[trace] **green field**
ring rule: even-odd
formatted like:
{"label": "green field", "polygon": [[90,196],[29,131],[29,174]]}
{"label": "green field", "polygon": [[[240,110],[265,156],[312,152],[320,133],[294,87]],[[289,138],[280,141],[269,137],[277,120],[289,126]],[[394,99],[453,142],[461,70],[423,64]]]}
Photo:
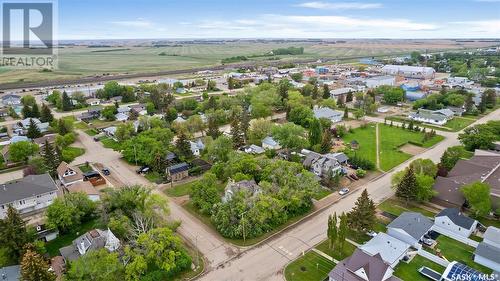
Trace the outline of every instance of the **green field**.
{"label": "green field", "polygon": [[[85,46],[65,46],[58,49],[58,69],[52,72],[28,70],[9,70],[0,68],[0,83],[73,79],[85,76],[100,75],[110,73],[143,73],[219,65],[222,59],[237,56],[248,56],[265,54],[276,48],[299,47],[304,47],[304,54],[293,56],[278,56],[281,61],[296,59],[312,59],[323,58],[344,59],[364,57],[406,54],[416,50],[422,52],[471,47],[482,43],[460,44],[451,40],[428,40],[424,43],[411,40],[347,40],[346,43],[329,44],[314,42],[243,42],[225,42],[217,44],[207,44],[203,43],[174,45],[161,47],[128,45],[98,48],[89,48]],[[248,61],[267,60],[269,57],[255,57]]]}
{"label": "green field", "polygon": [[347,152],[348,155],[352,155],[355,153],[362,156],[368,160],[375,164],[376,162],[376,133],[374,124],[370,124],[365,128],[359,128],[355,129],[350,133],[346,134],[343,138],[345,143],[349,143],[353,140],[358,141],[360,147],[356,150],[352,150]]}
{"label": "green field", "polygon": [[448,260],[453,261],[457,261],[467,265],[483,273],[490,274],[492,270],[474,262],[473,259],[473,253],[475,249],[472,247],[457,241],[444,235],[440,235],[437,239],[437,245],[435,249],[439,249],[442,255]]}
{"label": "green field", "polygon": [[419,273],[418,270],[420,267],[425,266],[431,268],[439,273],[443,273],[445,269],[444,267],[416,254],[416,256],[408,263],[402,261],[396,266],[394,274],[396,276],[403,280],[422,281],[427,281],[431,280]]}
{"label": "green field", "polygon": [[285,271],[285,277],[287,281],[322,281],[327,278],[328,274],[335,265],[334,263],[314,252],[310,251],[303,256],[294,261],[286,266]]}
{"label": "green field", "polygon": [[437,135],[431,139],[423,143],[423,133],[406,130],[396,127],[392,127],[388,125],[379,125],[380,143],[380,168],[385,171],[389,170],[412,157],[412,155],[400,151],[399,148],[403,145],[410,142],[413,144],[427,148],[445,139],[441,136]]}
{"label": "green field", "polygon": [[436,214],[436,213],[429,211],[429,210],[414,206],[410,204],[406,205],[402,202],[396,199],[391,198],[384,201],[377,206],[377,208],[388,213],[398,216],[402,213],[406,211],[411,211],[420,213],[425,216],[433,218]]}
{"label": "green field", "polygon": [[352,244],[346,241],[344,245],[344,247],[341,252],[340,250],[334,248],[330,249],[328,240],[326,240],[321,243],[315,247],[315,248],[332,257],[338,261],[340,261],[350,256],[355,251],[356,247]]}
{"label": "green field", "polygon": [[455,132],[459,131],[476,121],[470,118],[456,117],[453,118],[453,119],[447,122],[444,126],[445,127],[449,128],[453,131]]}

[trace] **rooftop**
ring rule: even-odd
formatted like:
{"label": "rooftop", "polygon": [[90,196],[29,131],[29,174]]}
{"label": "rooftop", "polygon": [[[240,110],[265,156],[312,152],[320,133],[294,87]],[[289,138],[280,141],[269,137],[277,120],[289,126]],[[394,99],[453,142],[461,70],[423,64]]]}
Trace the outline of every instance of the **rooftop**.
{"label": "rooftop", "polygon": [[0,188],[0,204],[4,204],[23,199],[52,192],[56,192],[58,189],[55,183],[52,179],[49,174],[43,174],[39,175],[30,175],[25,177],[21,179],[10,183],[2,184]]}

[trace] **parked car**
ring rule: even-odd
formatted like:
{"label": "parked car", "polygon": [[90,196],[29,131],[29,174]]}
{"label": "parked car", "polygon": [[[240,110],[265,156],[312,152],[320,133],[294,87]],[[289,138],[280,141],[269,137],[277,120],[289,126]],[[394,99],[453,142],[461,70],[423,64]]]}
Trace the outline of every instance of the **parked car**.
{"label": "parked car", "polygon": [[359,177],[354,174],[349,174],[349,177],[354,180],[359,180]]}
{"label": "parked car", "polygon": [[107,168],[103,168],[102,171],[103,174],[107,176],[111,174],[110,170]]}
{"label": "parked car", "polygon": [[371,230],[365,233],[367,234],[367,235],[371,237],[373,237],[377,236],[377,233],[375,231]]}
{"label": "parked car", "polygon": [[150,168],[147,166],[143,166],[139,168],[136,172],[139,174],[144,174],[148,172]]}
{"label": "parked car", "polygon": [[349,191],[349,189],[347,188],[342,188],[339,192],[340,195],[344,195],[348,193]]}
{"label": "parked car", "polygon": [[423,238],[422,241],[425,245],[430,246],[432,246],[433,245],[435,241],[429,238]]}

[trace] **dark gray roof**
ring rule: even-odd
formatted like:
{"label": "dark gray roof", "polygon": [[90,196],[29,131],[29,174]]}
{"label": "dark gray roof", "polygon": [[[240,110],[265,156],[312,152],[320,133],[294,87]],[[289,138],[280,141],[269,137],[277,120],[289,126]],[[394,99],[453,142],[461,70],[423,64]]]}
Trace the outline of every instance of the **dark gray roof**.
{"label": "dark gray roof", "polygon": [[44,174],[40,175],[31,175],[23,178],[14,182],[0,185],[0,204],[4,204],[12,202],[18,200],[29,198],[35,196],[57,191],[58,189],[55,183],[49,175],[50,174]]}
{"label": "dark gray roof", "polygon": [[20,280],[20,266],[18,265],[14,265],[12,266],[8,266],[1,268],[0,269],[0,276],[2,281],[16,281]]}
{"label": "dark gray roof", "polygon": [[500,264],[500,249],[484,242],[481,242],[476,248],[474,254],[482,257]]}
{"label": "dark gray roof", "polygon": [[387,226],[393,228],[398,228],[403,230],[415,239],[419,240],[430,230],[433,225],[432,220],[426,217],[419,213],[413,212],[404,212]]}
{"label": "dark gray roof", "polygon": [[189,170],[189,165],[186,163],[180,163],[178,164],[177,164],[170,166],[167,168],[171,174],[173,174]]}
{"label": "dark gray roof", "polygon": [[437,217],[446,216],[455,224],[459,226],[463,227],[467,229],[470,229],[473,224],[474,224],[475,220],[466,216],[463,215],[458,208],[446,208],[448,209],[443,209],[440,213],[435,216]]}

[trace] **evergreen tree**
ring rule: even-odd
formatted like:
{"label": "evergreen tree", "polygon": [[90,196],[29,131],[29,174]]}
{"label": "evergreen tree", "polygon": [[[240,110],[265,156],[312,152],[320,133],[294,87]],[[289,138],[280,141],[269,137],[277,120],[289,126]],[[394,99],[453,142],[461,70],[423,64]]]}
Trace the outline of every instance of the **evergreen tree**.
{"label": "evergreen tree", "polygon": [[346,106],[344,110],[344,114],[343,118],[346,119],[350,118],[349,117],[349,113],[348,115],[349,112],[347,106]]}
{"label": "evergreen tree", "polygon": [[338,249],[341,253],[342,252],[346,241],[345,240],[347,236],[348,230],[348,216],[344,213],[342,213],[340,217],[340,221],[338,231],[338,238],[337,236],[338,244]]}
{"label": "evergreen tree", "polygon": [[24,105],[22,109],[22,114],[23,118],[28,118],[32,117],[31,113],[31,109],[28,105]]}
{"label": "evergreen tree", "polygon": [[214,140],[221,135],[220,130],[219,132],[218,126],[214,117],[209,115],[208,117],[207,115],[207,135],[214,139]]}
{"label": "evergreen tree", "polygon": [[27,137],[31,139],[33,139],[38,138],[42,136],[42,134],[39,129],[38,126],[33,119],[30,119],[30,123],[27,132]]}
{"label": "evergreen tree", "polygon": [[193,155],[191,149],[190,144],[184,131],[185,130],[181,130],[176,141],[176,148],[179,154],[184,157],[188,159],[192,157],[193,157]]}
{"label": "evergreen tree", "polygon": [[309,142],[311,146],[312,147],[317,144],[321,143],[322,139],[322,130],[320,121],[316,118],[315,118],[310,122],[309,135]]}
{"label": "evergreen tree", "polygon": [[479,105],[478,108],[481,113],[484,113],[486,111],[487,107],[487,99],[488,99],[486,91],[484,92],[483,92],[481,96],[481,100]]}
{"label": "evergreen tree", "polygon": [[408,204],[409,201],[416,200],[417,198],[418,185],[417,184],[416,176],[412,167],[410,166],[406,171],[401,181],[400,182],[396,187],[396,196],[400,198],[405,200]]}
{"label": "evergreen tree", "polygon": [[337,220],[337,216],[335,212],[334,214],[329,216],[328,221],[328,226],[327,235],[329,242],[329,247],[330,249],[334,248],[338,241],[338,233]]}
{"label": "evergreen tree", "polygon": [[214,111],[217,107],[217,104],[215,96],[210,96],[208,99],[207,105],[207,109],[214,109]]}
{"label": "evergreen tree", "polygon": [[352,92],[348,92],[350,93],[347,93],[346,98],[346,103],[351,102],[353,100],[353,96]]}
{"label": "evergreen tree", "polygon": [[68,111],[72,110],[73,106],[72,102],[70,98],[66,92],[64,90],[62,97],[62,110],[64,111]]}
{"label": "evergreen tree", "polygon": [[43,161],[44,165],[51,176],[56,176],[56,170],[60,163],[60,159],[59,159],[53,146],[46,139],[42,154]]}
{"label": "evergreen tree", "polygon": [[326,153],[330,152],[331,147],[332,143],[332,135],[330,131],[330,130],[327,129],[323,131],[321,143],[321,153]]}
{"label": "evergreen tree", "polygon": [[160,175],[164,175],[167,165],[165,157],[165,155],[159,152],[157,153],[156,153],[151,164],[151,169],[156,172],[160,174]]}
{"label": "evergreen tree", "polygon": [[348,215],[349,219],[349,226],[353,229],[360,233],[368,230],[372,230],[376,222],[375,210],[376,208],[374,203],[369,197],[366,189],[365,189],[355,203],[354,207]]}
{"label": "evergreen tree", "polygon": [[129,120],[137,120],[139,116],[138,112],[134,110],[131,110],[129,113]]}
{"label": "evergreen tree", "polygon": [[465,104],[465,111],[468,113],[472,112],[474,108],[474,102],[472,96],[473,95],[469,93],[466,95]]}
{"label": "evergreen tree", "polygon": [[2,220],[0,220],[0,244],[2,248],[6,249],[7,253],[11,260],[18,261],[21,256],[22,251],[25,244],[33,241],[33,237],[29,234],[26,228],[26,223],[21,217],[17,210],[10,205],[7,205],[7,212],[6,217]]}
{"label": "evergreen tree", "polygon": [[35,102],[31,109],[31,117],[36,118],[40,118],[40,111],[38,106]]}
{"label": "evergreen tree", "polygon": [[323,99],[327,99],[330,98],[330,90],[327,84],[323,84]]}
{"label": "evergreen tree", "polygon": [[248,133],[250,126],[250,121],[251,119],[248,110],[244,109],[241,115],[241,121],[240,125],[244,140],[244,143],[246,143],[248,139]]}
{"label": "evergreen tree", "polygon": [[51,114],[51,109],[46,104],[42,104],[42,107],[40,117],[40,121],[43,122],[52,122],[54,118],[53,117],[52,112]]}
{"label": "evergreen tree", "polygon": [[236,149],[244,145],[244,141],[243,136],[241,129],[240,123],[238,119],[239,118],[233,118],[233,120],[231,123],[231,135],[232,137],[233,147]]}
{"label": "evergreen tree", "polygon": [[313,88],[312,95],[311,95],[314,100],[316,100],[319,96],[319,89],[317,83],[315,83]]}
{"label": "evergreen tree", "polygon": [[51,281],[56,279],[56,277],[49,269],[49,265],[41,255],[35,251],[32,245],[26,251],[22,258],[21,265],[21,275],[23,281]]}
{"label": "evergreen tree", "polygon": [[278,86],[278,90],[277,90],[279,95],[280,95],[282,101],[286,99],[288,99],[288,92],[290,85],[288,80],[287,79],[283,79],[279,81]]}

